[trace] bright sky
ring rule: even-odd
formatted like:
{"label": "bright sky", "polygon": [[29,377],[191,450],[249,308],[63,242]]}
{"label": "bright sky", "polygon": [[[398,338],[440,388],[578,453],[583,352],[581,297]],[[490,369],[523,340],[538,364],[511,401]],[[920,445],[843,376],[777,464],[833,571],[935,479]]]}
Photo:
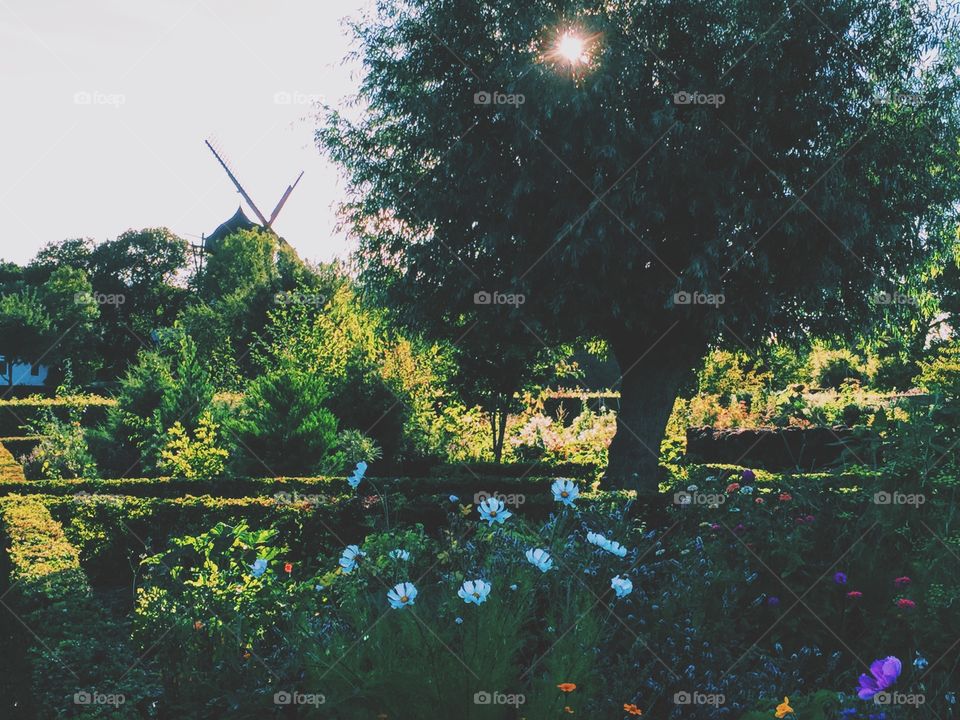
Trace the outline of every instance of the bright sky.
{"label": "bright sky", "polygon": [[358,67],[341,65],[351,42],[339,20],[369,5],[369,0],[171,0],[144,2],[123,0],[0,0],[0,211],[5,218],[0,258],[23,263],[47,242],[86,236],[101,242],[131,228],[166,226],[192,242],[234,214],[241,198],[202,141],[212,137],[261,211],[268,217],[285,189],[303,169],[306,173],[273,227],[307,259],[327,260],[348,252],[347,238],[335,231],[335,207],[344,188],[335,168],[322,158],[312,139],[316,124],[310,101],[319,95],[335,105],[356,90]]}

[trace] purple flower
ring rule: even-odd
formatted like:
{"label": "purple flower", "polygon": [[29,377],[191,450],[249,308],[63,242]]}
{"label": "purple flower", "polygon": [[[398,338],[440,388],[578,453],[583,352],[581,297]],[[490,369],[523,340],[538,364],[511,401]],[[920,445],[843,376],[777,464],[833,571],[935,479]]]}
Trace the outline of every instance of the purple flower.
{"label": "purple flower", "polygon": [[859,686],[858,696],[864,700],[872,698],[877,694],[884,691],[896,682],[902,672],[902,665],[900,660],[893,656],[889,656],[882,660],[875,660],[870,667],[871,675],[862,674],[859,679]]}
{"label": "purple flower", "polygon": [[837,572],[834,576],[834,580],[836,584],[843,585],[847,584],[848,578],[846,574],[842,572]]}
{"label": "purple flower", "polygon": [[741,478],[742,482],[747,483],[753,483],[756,478],[755,474],[751,469],[746,469],[742,471]]}
{"label": "purple flower", "polygon": [[767,599],[768,606],[772,607],[776,607],[780,605],[780,599],[776,596],[769,596]]}

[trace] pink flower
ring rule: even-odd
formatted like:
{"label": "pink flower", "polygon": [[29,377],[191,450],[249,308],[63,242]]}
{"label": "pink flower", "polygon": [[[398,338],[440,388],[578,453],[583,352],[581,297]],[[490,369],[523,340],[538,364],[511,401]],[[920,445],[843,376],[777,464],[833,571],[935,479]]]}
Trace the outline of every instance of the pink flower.
{"label": "pink flower", "polygon": [[849,599],[855,600],[862,599],[863,593],[859,591],[851,591],[846,594]]}
{"label": "pink flower", "polygon": [[894,583],[896,587],[903,587],[907,586],[911,584],[911,578],[905,576],[895,578]]}
{"label": "pink flower", "polygon": [[762,504],[765,502],[764,498],[760,497],[758,497],[755,499],[755,503],[758,504]]}
{"label": "pink flower", "polygon": [[740,490],[740,483],[735,482],[728,485],[726,489],[726,493],[732,493]]}
{"label": "pink flower", "polygon": [[896,601],[897,606],[902,609],[912,609],[916,607],[916,603],[909,599],[905,598],[901,598]]}
{"label": "pink flower", "polygon": [[779,500],[782,502],[787,502],[793,499],[791,494],[786,492],[784,492],[779,495]]}

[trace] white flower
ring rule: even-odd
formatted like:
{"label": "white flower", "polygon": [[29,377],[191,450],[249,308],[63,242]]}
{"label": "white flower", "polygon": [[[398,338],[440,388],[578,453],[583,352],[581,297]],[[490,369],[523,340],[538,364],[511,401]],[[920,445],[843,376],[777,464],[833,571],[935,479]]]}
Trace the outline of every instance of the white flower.
{"label": "white flower", "polygon": [[358,561],[366,554],[360,550],[358,545],[349,545],[343,552],[339,560],[339,564],[345,574],[353,571],[357,566]]}
{"label": "white flower", "polygon": [[632,581],[628,578],[618,575],[611,579],[611,586],[615,591],[617,598],[622,598],[631,593],[633,589]]}
{"label": "white flower", "polygon": [[525,554],[526,559],[532,564],[545,573],[552,568],[553,562],[549,552],[543,549],[528,549]]}
{"label": "white flower", "polygon": [[399,560],[406,561],[410,559],[410,553],[403,549],[397,549],[392,550],[388,553],[389,557]]}
{"label": "white flower", "polygon": [[579,495],[579,488],[572,480],[560,478],[554,481],[551,487],[552,492],[555,500],[571,507]]}
{"label": "white flower", "polygon": [[468,604],[473,603],[479,605],[485,602],[491,590],[492,584],[481,579],[475,580],[469,580],[464,582],[458,592],[458,596]]}
{"label": "white flower", "polygon": [[413,584],[409,582],[401,582],[391,589],[387,594],[388,601],[393,609],[401,609],[406,606],[414,604],[415,597],[417,596],[417,590]]}

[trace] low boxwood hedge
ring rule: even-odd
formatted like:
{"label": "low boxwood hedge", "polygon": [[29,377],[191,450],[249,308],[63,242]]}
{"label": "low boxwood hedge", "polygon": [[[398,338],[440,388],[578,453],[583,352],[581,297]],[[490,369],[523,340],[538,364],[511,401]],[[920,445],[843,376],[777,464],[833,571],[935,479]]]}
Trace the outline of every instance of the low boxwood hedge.
{"label": "low boxwood hedge", "polygon": [[93,395],[78,395],[50,398],[30,396],[24,398],[0,400],[0,436],[24,436],[24,427],[39,421],[43,410],[48,408],[53,410],[57,416],[64,420],[68,419],[70,408],[82,408],[81,423],[86,427],[91,427],[99,423],[105,418],[108,408],[115,405],[115,401],[109,398]]}
{"label": "low boxwood hedge", "polygon": [[0,602],[22,622],[34,640],[29,652],[38,718],[149,718],[149,709],[158,695],[158,689],[128,644],[129,633],[123,624],[111,619],[93,592],[80,563],[79,553],[41,499],[34,496],[8,496],[0,500],[0,516],[10,561],[10,588]]}
{"label": "low boxwood hedge", "polygon": [[11,453],[3,443],[0,443],[0,486],[6,483],[25,484],[26,482],[22,467],[15,459]]}

